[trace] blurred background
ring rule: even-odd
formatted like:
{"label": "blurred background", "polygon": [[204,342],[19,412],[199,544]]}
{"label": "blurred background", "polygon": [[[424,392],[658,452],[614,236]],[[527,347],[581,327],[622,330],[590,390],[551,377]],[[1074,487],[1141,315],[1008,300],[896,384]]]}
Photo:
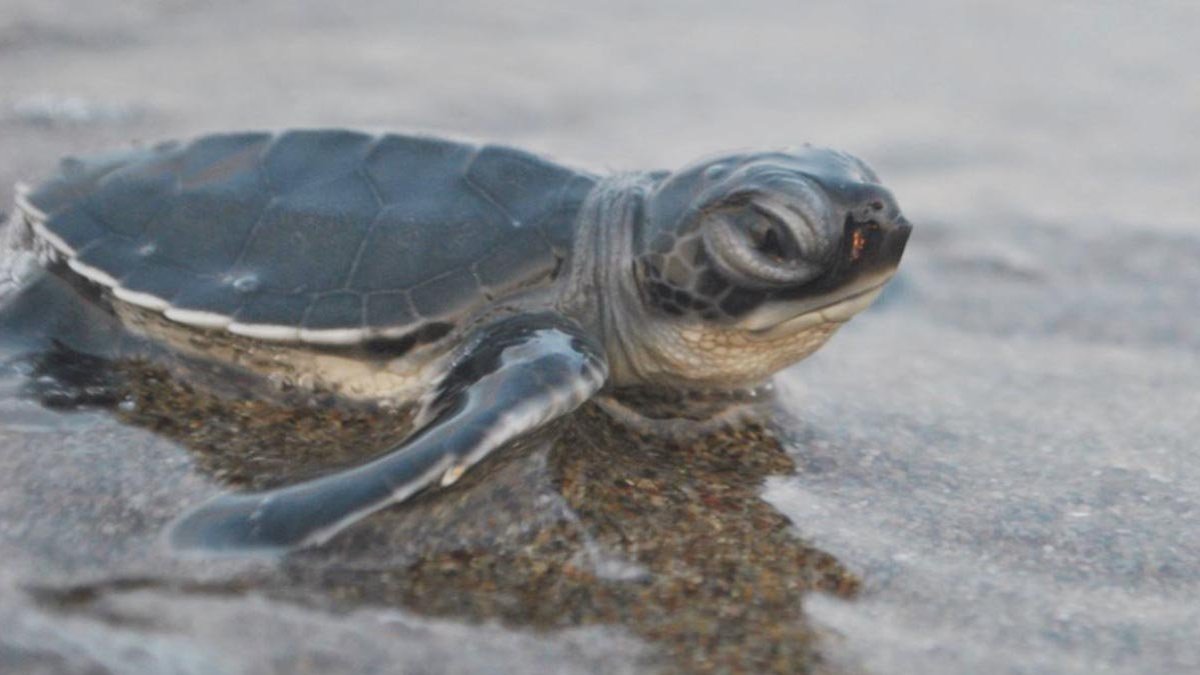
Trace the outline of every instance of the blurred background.
{"label": "blurred background", "polygon": [[[813,143],[849,150],[874,165],[917,227],[899,277],[875,309],[849,325],[827,348],[780,378],[799,474],[770,480],[765,498],[794,522],[797,535],[831,553],[863,578],[863,596],[850,602],[814,595],[805,612],[828,633],[831,668],[875,672],[1196,672],[1200,663],[1200,224],[1200,4],[1186,1],[668,2],[254,2],[0,0],[0,210],[11,212],[13,183],[46,175],[61,156],[220,130],[332,125],[378,130],[423,130],[512,144],[581,166],[612,170],[672,168],[719,151]],[[59,536],[51,522],[32,536],[29,514],[59,491],[87,492],[87,483],[43,485],[37,499],[13,486],[54,468],[53,461],[12,451],[0,489],[0,546],[26,562],[0,581],[14,588],[51,567],[84,535]],[[0,626],[27,628],[25,649],[70,650],[31,628],[33,612],[10,595]],[[118,480],[134,496],[146,478],[130,465]],[[551,654],[572,664],[579,651]],[[471,670],[451,657],[447,669]]]}
{"label": "blurred background", "polygon": [[306,2],[82,2],[5,0],[0,11],[6,176],[43,172],[58,154],[144,139],[230,128],[332,125],[390,129],[429,129],[508,142],[593,166],[620,168],[672,167],[718,150],[814,142],[844,148],[869,158],[895,186],[914,215],[965,220],[1012,215],[1099,225],[1120,223],[1187,228],[1200,174],[1195,157],[1200,118],[1197,78],[1196,9],[1190,2],[869,2],[705,2],[508,3]]}

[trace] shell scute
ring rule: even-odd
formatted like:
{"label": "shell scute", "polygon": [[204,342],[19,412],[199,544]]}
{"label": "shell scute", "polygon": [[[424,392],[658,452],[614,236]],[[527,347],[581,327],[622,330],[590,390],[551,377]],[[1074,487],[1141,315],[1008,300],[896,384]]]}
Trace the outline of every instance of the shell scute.
{"label": "shell scute", "polygon": [[429,203],[409,203],[391,206],[381,212],[363,247],[363,253],[349,282],[351,288],[365,291],[406,289],[448,270],[471,265],[512,231],[502,215],[481,202],[474,194],[458,192],[460,199]]}
{"label": "shell scute", "polygon": [[305,329],[316,330],[324,330],[342,328],[362,327],[364,320],[364,304],[362,296],[356,292],[337,292],[322,296],[314,301],[305,314],[302,325]]}
{"label": "shell scute", "polygon": [[452,321],[455,317],[482,303],[484,297],[473,273],[467,269],[459,269],[413,288],[410,294],[414,307],[420,316],[427,319]]}
{"label": "shell scute", "polygon": [[564,188],[578,173],[525,152],[498,146],[486,146],[475,155],[467,169],[466,176],[471,186],[504,211],[511,219],[514,227],[538,226],[558,210],[558,202]]}
{"label": "shell scute", "polygon": [[178,182],[175,170],[178,165],[178,157],[175,152],[132,164],[113,171],[102,178],[94,190],[83,199],[83,207],[108,228],[110,232],[133,238],[141,237],[149,223],[173,206],[178,195]]}
{"label": "shell scute", "polygon": [[353,172],[359,168],[374,140],[372,136],[363,133],[341,130],[296,130],[285,132],[278,136],[265,151],[263,163],[271,188],[278,194],[299,192]]}
{"label": "shell scute", "polygon": [[171,265],[166,265],[152,261],[142,261],[133,267],[131,272],[120,279],[120,287],[129,291],[159,299],[162,302],[135,302],[135,304],[156,308],[166,305],[184,289],[208,281]]}
{"label": "shell scute", "polygon": [[273,138],[269,133],[254,132],[250,133],[218,134],[202,137],[194,141],[181,152],[179,169],[181,188],[185,190],[198,190],[213,185],[220,186],[228,182],[242,182],[248,174],[261,178],[260,166],[264,152]]}
{"label": "shell scute", "polygon": [[252,272],[259,276],[264,289],[281,292],[316,291],[330,290],[344,285],[348,271],[378,210],[374,196],[363,178],[355,172],[330,181],[311,191],[291,193],[270,203],[249,237],[239,259],[231,273]]}
{"label": "shell scute", "polygon": [[129,275],[139,267],[141,263],[140,256],[130,244],[129,240],[109,235],[94,241],[86,247],[78,251],[74,258],[78,263],[98,271],[118,281]]}
{"label": "shell scute", "polygon": [[532,229],[520,229],[494,246],[474,267],[477,277],[487,291],[494,296],[506,291],[535,283],[551,275],[557,267],[559,260],[539,232]]}
{"label": "shell scute", "polygon": [[77,251],[108,236],[109,230],[106,226],[95,219],[91,214],[80,207],[75,205],[55,215],[54,226],[50,232],[72,251]]}
{"label": "shell scute", "polygon": [[455,185],[462,174],[462,170],[474,151],[473,146],[445,140],[415,136],[388,135],[380,139],[371,150],[364,162],[364,169],[379,191],[382,201],[387,205],[404,205],[415,212],[429,213],[445,206],[445,195],[456,194]]}
{"label": "shell scute", "polygon": [[[256,223],[260,221],[269,201],[264,182],[258,172],[239,173],[182,193],[174,200],[170,208],[148,225],[143,239],[155,247],[157,257],[178,267],[202,274],[217,275],[226,273],[242,253],[245,243]],[[219,223],[219,228],[202,226],[210,222]]]}
{"label": "shell scute", "polygon": [[247,324],[282,325],[293,325],[297,323],[296,316],[303,316],[312,302],[309,294],[291,294],[267,292],[261,292],[246,297],[240,308],[232,317],[236,322]]}
{"label": "shell scute", "polygon": [[[239,316],[243,305],[250,297],[237,291],[232,284],[212,279],[203,279],[183,287],[169,300],[172,308],[189,312],[201,312],[225,317],[225,321],[216,323],[226,323],[234,317]],[[173,318],[169,313],[168,318]],[[255,300],[260,296],[254,296]]]}
{"label": "shell scute", "polygon": [[365,324],[367,328],[376,331],[381,331],[389,327],[400,326],[407,326],[416,322],[418,318],[410,297],[407,291],[374,292],[366,296],[365,307]]}
{"label": "shell scute", "polygon": [[110,173],[127,165],[156,156],[154,150],[138,149],[111,152],[85,157],[67,157],[60,161],[58,174],[43,182],[27,195],[28,202],[44,214],[51,215],[68,208],[79,208],[79,204],[95,189],[97,183]]}

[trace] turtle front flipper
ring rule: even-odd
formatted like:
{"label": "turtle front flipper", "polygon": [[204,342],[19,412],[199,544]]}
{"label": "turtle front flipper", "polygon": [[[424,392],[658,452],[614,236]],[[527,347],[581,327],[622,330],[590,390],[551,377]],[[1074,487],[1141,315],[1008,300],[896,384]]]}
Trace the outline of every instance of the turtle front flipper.
{"label": "turtle front flipper", "polygon": [[602,350],[572,322],[552,314],[519,315],[476,331],[425,406],[421,419],[428,420],[410,439],[381,457],[357,467],[306,482],[259,493],[221,495],[184,516],[171,531],[173,544],[180,547],[225,550],[277,550],[323,542],[353,522],[436,483],[449,486],[466,470],[505,443],[577,408],[603,385],[608,373]]}

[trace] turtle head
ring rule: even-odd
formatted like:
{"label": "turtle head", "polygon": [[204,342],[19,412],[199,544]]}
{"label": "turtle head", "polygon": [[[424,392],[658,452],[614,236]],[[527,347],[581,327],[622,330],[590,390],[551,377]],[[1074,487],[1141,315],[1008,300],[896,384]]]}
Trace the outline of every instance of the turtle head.
{"label": "turtle head", "polygon": [[869,167],[853,156],[827,149],[808,146],[793,151],[730,155],[695,164],[665,178],[649,195],[636,252],[635,277],[644,307],[672,336],[661,370],[717,385],[758,380],[814,351],[846,320],[869,305],[895,272],[911,229],[892,196]]}

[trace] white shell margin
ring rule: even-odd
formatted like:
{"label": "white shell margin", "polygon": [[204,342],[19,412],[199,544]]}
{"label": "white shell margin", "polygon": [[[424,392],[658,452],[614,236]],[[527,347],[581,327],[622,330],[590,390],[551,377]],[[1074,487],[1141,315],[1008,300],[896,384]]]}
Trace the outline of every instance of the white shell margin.
{"label": "white shell margin", "polygon": [[76,250],[60,237],[45,227],[46,214],[29,201],[30,186],[19,182],[16,187],[16,206],[25,216],[36,236],[64,256],[70,269],[90,281],[111,289],[115,297],[126,303],[163,314],[167,319],[181,324],[204,329],[223,329],[233,334],[266,341],[316,344],[321,345],[349,345],[359,343],[375,335],[389,337],[406,333],[410,328],[401,330],[385,328],[372,331],[362,328],[332,329],[307,329],[291,326],[237,322],[230,316],[212,312],[175,307],[167,300],[151,294],[122,287],[119,281],[104,271],[80,261]]}

